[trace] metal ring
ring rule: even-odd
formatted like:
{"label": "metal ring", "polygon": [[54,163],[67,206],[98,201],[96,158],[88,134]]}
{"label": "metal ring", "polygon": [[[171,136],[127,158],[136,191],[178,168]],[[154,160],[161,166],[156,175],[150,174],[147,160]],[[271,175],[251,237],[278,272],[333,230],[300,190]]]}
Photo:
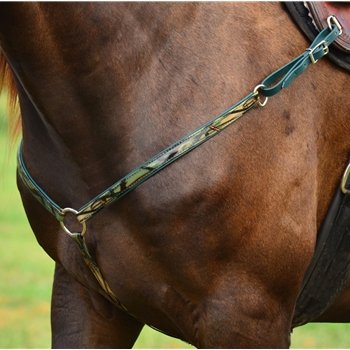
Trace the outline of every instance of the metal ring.
{"label": "metal ring", "polygon": [[345,194],[348,192],[348,188],[347,190],[346,185],[350,172],[350,164],[348,164],[346,170],[345,170],[342,178],[340,187],[342,192]]}
{"label": "metal ring", "polygon": [[343,34],[342,33],[342,28],[339,22],[335,16],[333,15],[332,15],[327,18],[327,23],[330,30],[332,30],[332,23],[331,23],[332,21],[334,25],[335,24],[339,31],[339,35]]}
{"label": "metal ring", "polygon": [[72,232],[66,227],[64,223],[64,218],[67,212],[72,213],[76,216],[79,212],[76,210],[68,207],[66,208],[61,210],[60,214],[62,214],[63,218],[62,222],[61,220],[60,222],[61,226],[66,233],[70,236],[75,236],[77,235],[84,236],[86,232],[86,222],[81,222],[77,219],[82,226],[82,229],[80,233],[78,232]]}
{"label": "metal ring", "polygon": [[254,89],[253,94],[258,93],[258,97],[257,102],[259,105],[259,106],[264,107],[266,104],[268,100],[268,97],[265,96],[265,98],[264,102],[261,102],[260,95],[258,91],[261,88],[266,87],[265,85],[261,84],[257,85]]}

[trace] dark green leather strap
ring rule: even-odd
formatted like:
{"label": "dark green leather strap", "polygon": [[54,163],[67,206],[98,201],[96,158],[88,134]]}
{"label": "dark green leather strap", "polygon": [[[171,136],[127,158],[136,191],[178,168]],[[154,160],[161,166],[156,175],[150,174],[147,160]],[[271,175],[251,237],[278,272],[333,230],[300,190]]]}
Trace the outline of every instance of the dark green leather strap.
{"label": "dark green leather strap", "polygon": [[[261,95],[268,97],[272,96],[278,93],[281,89],[286,88],[291,84],[293,80],[303,73],[310,64],[316,63],[318,59],[319,59],[328,53],[328,46],[340,35],[340,30],[334,23],[331,30],[327,28],[320,32],[311,45],[309,49],[289,63],[273,73],[263,80],[262,85],[265,85],[260,89]],[[270,85],[279,80],[281,79],[278,83],[273,86],[269,87]]]}

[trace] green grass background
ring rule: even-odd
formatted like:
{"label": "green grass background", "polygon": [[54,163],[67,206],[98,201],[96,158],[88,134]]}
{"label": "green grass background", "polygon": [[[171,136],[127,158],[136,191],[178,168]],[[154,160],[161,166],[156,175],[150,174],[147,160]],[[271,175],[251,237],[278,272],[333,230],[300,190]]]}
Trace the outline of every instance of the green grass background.
{"label": "green grass background", "polygon": [[[0,348],[47,348],[51,347],[50,322],[50,304],[52,280],[54,264],[38,244],[27,222],[15,182],[16,164],[16,155],[15,150],[9,153],[6,137],[5,99],[3,95],[0,99]],[[350,324],[308,324],[308,325],[295,329],[292,336],[292,348],[350,348]],[[191,348],[187,344],[154,331],[145,326],[134,348]]]}

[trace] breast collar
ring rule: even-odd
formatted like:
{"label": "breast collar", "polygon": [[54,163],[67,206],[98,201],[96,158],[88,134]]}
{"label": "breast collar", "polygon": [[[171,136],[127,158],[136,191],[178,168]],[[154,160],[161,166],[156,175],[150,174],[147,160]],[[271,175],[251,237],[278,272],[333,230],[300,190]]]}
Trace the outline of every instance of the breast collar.
{"label": "breast collar", "polygon": [[[30,174],[25,164],[23,153],[23,140],[19,148],[17,160],[18,164],[17,168],[21,179],[31,193],[60,223],[63,229],[77,244],[85,261],[106,293],[117,306],[128,312],[125,306],[115,296],[101,272],[96,262],[89,252],[85,242],[86,222],[102,210],[134,189],[139,185],[173,162],[211,138],[236,121],[256,105],[265,106],[269,97],[288,87],[296,77],[303,73],[310,64],[314,64],[321,58],[329,52],[328,47],[341,33],[341,27],[335,16],[329,16],[328,21],[328,26],[319,33],[309,48],[296,58],[270,75],[247,96],[226,111],[170,146],[131,172],[78,210],[70,208],[62,208],[50,198]],[[81,224],[81,232],[71,232],[65,225],[64,221],[66,213],[73,213]],[[263,102],[260,96],[264,97]]]}

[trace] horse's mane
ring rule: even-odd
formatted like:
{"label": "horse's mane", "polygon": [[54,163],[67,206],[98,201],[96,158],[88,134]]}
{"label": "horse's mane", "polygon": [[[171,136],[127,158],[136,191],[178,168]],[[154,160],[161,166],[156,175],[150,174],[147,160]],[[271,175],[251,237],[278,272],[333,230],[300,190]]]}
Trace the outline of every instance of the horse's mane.
{"label": "horse's mane", "polygon": [[18,103],[17,91],[13,77],[9,66],[1,50],[0,51],[0,95],[6,88],[7,96],[7,106],[8,114],[7,112],[8,124],[8,130],[10,141],[13,144],[21,133],[21,121]]}

